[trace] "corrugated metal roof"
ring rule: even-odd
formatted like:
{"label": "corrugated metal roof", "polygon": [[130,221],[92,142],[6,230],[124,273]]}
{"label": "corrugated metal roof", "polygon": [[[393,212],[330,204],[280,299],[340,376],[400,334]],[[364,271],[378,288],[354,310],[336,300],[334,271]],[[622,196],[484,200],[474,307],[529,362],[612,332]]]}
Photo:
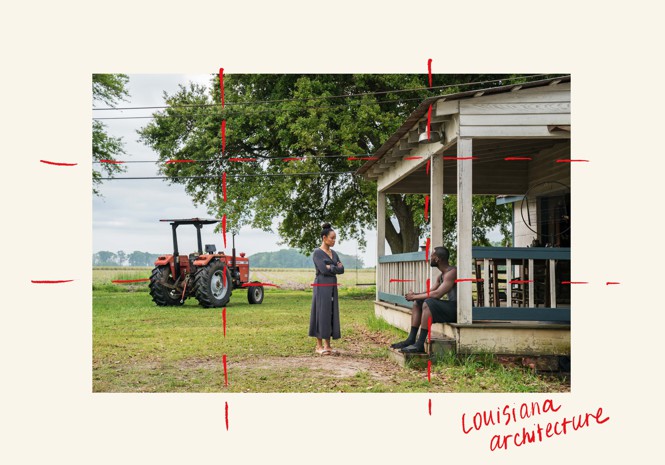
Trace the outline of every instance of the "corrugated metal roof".
{"label": "corrugated metal roof", "polygon": [[481,91],[483,96],[508,92],[518,89],[546,86],[558,81],[562,83],[570,82],[570,75],[550,79],[534,81],[482,89],[478,89],[451,94],[437,96],[425,99],[411,114],[402,125],[373,155],[377,159],[369,160],[358,169],[354,174],[363,174],[373,165],[379,161],[404,135],[408,133],[419,120],[427,113],[429,106],[439,100],[444,99],[447,101],[463,99],[473,97]]}

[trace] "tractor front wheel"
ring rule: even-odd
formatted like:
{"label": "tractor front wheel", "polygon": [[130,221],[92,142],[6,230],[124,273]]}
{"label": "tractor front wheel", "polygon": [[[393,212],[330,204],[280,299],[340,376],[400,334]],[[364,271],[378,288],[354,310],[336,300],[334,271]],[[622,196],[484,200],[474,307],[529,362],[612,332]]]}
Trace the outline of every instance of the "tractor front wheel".
{"label": "tractor front wheel", "polygon": [[264,288],[261,286],[248,286],[248,302],[251,304],[261,304],[263,300],[264,294]]}
{"label": "tractor front wheel", "polygon": [[178,306],[182,305],[180,293],[175,289],[167,287],[166,284],[172,285],[176,282],[172,279],[170,267],[171,266],[165,265],[154,267],[150,280],[149,288],[153,301],[159,306]]}
{"label": "tractor front wheel", "polygon": [[[229,302],[231,295],[231,290],[232,284],[230,272],[219,259],[210,262],[207,266],[198,268],[194,278],[194,289],[195,295],[201,305],[208,308],[215,307],[223,307]],[[226,271],[226,277],[223,276]]]}

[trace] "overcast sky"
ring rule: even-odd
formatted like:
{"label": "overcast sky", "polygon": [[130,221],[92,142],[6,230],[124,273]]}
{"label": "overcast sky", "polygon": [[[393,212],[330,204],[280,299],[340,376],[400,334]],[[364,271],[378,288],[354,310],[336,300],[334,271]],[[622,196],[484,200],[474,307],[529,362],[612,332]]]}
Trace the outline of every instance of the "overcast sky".
{"label": "overcast sky", "polygon": [[[203,207],[195,207],[181,185],[169,185],[165,180],[115,180],[104,182],[99,189],[104,198],[93,196],[93,253],[103,250],[114,251],[164,253],[172,251],[172,243],[170,225],[158,221],[164,218],[210,217]],[[208,85],[211,75],[130,75],[128,88],[130,95],[129,102],[123,102],[117,106],[151,106],[164,105],[163,92],[174,93],[179,85],[192,81]],[[138,141],[137,130],[147,123],[148,119],[105,120],[109,135],[123,138],[126,154],[121,160],[156,160],[158,155]],[[275,251],[288,247],[278,245],[279,235],[243,227],[236,237],[236,251],[250,255],[259,252]],[[366,234],[367,246],[365,253],[358,249],[355,240],[338,241],[335,247],[336,251],[351,255],[357,254],[364,260],[365,266],[375,266],[376,234],[375,230],[367,230]],[[195,227],[182,227],[178,229],[179,250],[189,253],[196,250]],[[117,176],[153,176],[158,174],[156,164],[127,164],[127,171]],[[112,116],[136,116],[151,115],[151,110],[135,111],[93,111],[93,117]],[[213,226],[203,228],[203,243],[216,243],[218,252],[223,250],[223,238],[212,233]],[[227,253],[231,253],[231,237],[227,233]],[[98,103],[98,107],[107,106]],[[273,231],[277,230],[274,222]]]}

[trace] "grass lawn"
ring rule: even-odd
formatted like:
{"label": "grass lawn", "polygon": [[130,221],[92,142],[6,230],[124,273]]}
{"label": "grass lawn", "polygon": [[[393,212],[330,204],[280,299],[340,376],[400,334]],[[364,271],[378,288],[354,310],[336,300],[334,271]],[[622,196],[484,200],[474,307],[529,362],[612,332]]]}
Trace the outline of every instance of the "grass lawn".
{"label": "grass lawn", "polygon": [[[236,289],[227,308],[227,335],[223,335],[222,310],[201,308],[195,299],[188,299],[182,307],[158,307],[153,304],[145,284],[126,286],[109,284],[111,279],[138,279],[150,271],[145,269],[123,270],[105,270],[93,271],[93,392],[455,392],[568,392],[571,384],[551,376],[536,374],[524,368],[508,368],[498,364],[489,357],[475,356],[458,359],[452,356],[433,364],[431,383],[425,371],[399,367],[388,358],[387,345],[404,337],[405,333],[376,318],[373,313],[374,287],[340,286],[340,311],[342,338],[332,344],[342,352],[340,356],[320,356],[314,353],[314,339],[307,337],[312,291],[266,288],[264,302],[259,305],[249,305],[245,290]],[[260,280],[275,283],[289,275],[289,270],[264,270]],[[223,354],[227,354],[228,386],[224,383]],[[360,282],[373,282],[372,276]]]}

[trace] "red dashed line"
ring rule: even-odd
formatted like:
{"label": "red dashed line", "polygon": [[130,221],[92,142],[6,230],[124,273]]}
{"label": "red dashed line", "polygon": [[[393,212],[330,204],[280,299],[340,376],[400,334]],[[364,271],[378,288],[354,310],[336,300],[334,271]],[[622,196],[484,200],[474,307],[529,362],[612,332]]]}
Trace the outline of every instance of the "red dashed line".
{"label": "red dashed line", "polygon": [[51,165],[60,166],[75,166],[78,164],[76,163],[69,163],[55,162],[44,160],[40,160],[40,162]]}
{"label": "red dashed line", "polygon": [[243,287],[249,287],[266,286],[279,287],[278,285],[267,283],[257,282],[259,283],[244,283],[240,286]]}
{"label": "red dashed line", "polygon": [[532,283],[535,281],[531,280],[512,280],[508,282],[510,283],[508,284],[523,284]]}
{"label": "red dashed line", "polygon": [[431,159],[432,158],[428,159],[426,167],[426,174],[429,175],[430,167],[431,163]]}
{"label": "red dashed line", "polygon": [[317,287],[338,286],[341,284],[337,283],[311,283],[310,286]]}
{"label": "red dashed line", "polygon": [[616,285],[620,284],[620,282],[606,282],[606,285]]}
{"label": "red dashed line", "polygon": [[431,341],[431,332],[432,320],[432,316],[428,317],[428,343],[432,342]]}
{"label": "red dashed line", "polygon": [[408,156],[410,157],[405,157],[404,160],[408,160],[421,159],[424,157],[420,156]]}
{"label": "red dashed line", "polygon": [[223,73],[224,69],[220,67],[219,72],[220,91],[222,108],[224,108],[225,103],[224,94],[224,86]]}
{"label": "red dashed line", "polygon": [[38,284],[57,284],[71,282],[75,280],[31,280],[31,283]]}
{"label": "red dashed line", "polygon": [[306,159],[303,157],[289,157],[283,159],[284,162],[297,161],[301,161]]}
{"label": "red dashed line", "polygon": [[503,160],[510,161],[527,160],[532,160],[532,158],[530,157],[507,157]]}
{"label": "red dashed line", "polygon": [[222,313],[223,326],[223,330],[224,338],[226,335],[227,318],[226,315],[226,307],[224,307]]}
{"label": "red dashed line", "polygon": [[224,214],[222,220],[222,226],[223,234],[224,246],[225,250],[227,246],[226,233],[226,214]]}
{"label": "red dashed line", "polygon": [[149,277],[144,279],[124,280],[113,280],[110,282],[118,284],[127,283],[144,282],[148,282],[150,281]]}
{"label": "red dashed line", "polygon": [[426,293],[428,299],[430,295],[430,280],[429,277],[426,281],[426,288],[427,290]]}
{"label": "red dashed line", "polygon": [[576,162],[589,162],[589,160],[579,159],[560,159],[556,160],[557,163],[561,163]]}
{"label": "red dashed line", "polygon": [[429,414],[431,417],[432,411],[432,402],[430,398],[428,402],[428,408]]}
{"label": "red dashed line", "polygon": [[429,260],[429,250],[430,244],[430,240],[429,236],[426,240],[426,241],[425,260]]}
{"label": "red dashed line", "polygon": [[483,279],[481,278],[459,278],[455,280],[455,283],[464,282],[483,282]]}
{"label": "red dashed line", "polygon": [[427,370],[427,374],[428,382],[431,382],[431,360],[428,360]]}
{"label": "red dashed line", "polygon": [[183,163],[195,163],[196,161],[197,160],[188,159],[184,159],[182,160],[170,160],[166,161],[166,164]]}
{"label": "red dashed line", "polygon": [[425,198],[425,204],[424,211],[425,221],[428,221],[428,217],[429,199],[429,195],[426,195]]}
{"label": "red dashed line", "polygon": [[229,427],[228,410],[228,402],[225,402],[225,417],[226,429],[228,432]]}

